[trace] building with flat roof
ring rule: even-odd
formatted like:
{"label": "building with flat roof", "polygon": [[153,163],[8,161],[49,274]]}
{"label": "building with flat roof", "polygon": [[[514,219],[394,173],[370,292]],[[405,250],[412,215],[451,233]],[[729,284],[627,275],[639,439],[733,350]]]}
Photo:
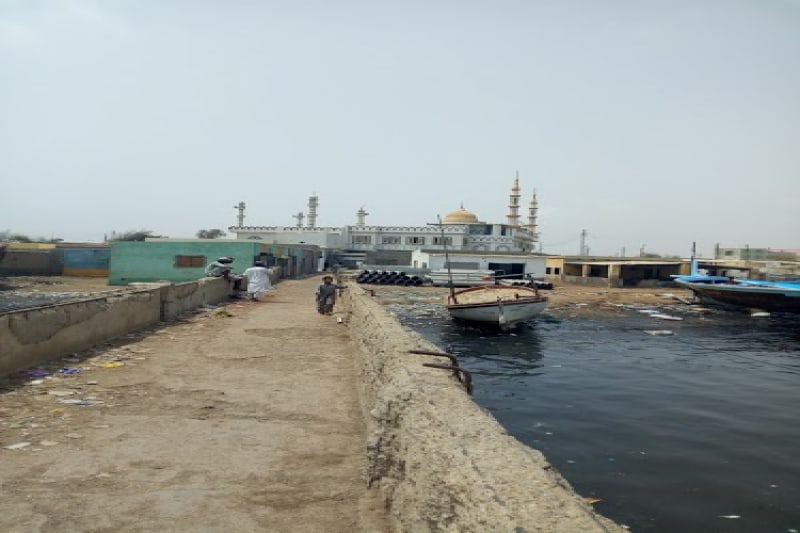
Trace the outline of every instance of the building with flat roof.
{"label": "building with flat roof", "polygon": [[[356,212],[356,224],[339,227],[316,227],[318,200],[316,195],[309,197],[309,214],[299,213],[293,216],[298,220],[296,226],[246,226],[243,222],[244,201],[240,205],[239,225],[227,228],[239,240],[248,240],[287,244],[315,244],[322,250],[323,267],[338,264],[356,266],[364,263],[392,265],[410,265],[412,251],[421,250],[532,253],[539,238],[537,229],[538,201],[535,190],[529,203],[527,224],[520,224],[520,194],[519,177],[515,176],[509,199],[509,210],[506,222],[485,222],[462,206],[444,217],[440,223],[432,222],[416,226],[374,226],[365,224],[368,214],[363,206]],[[308,225],[302,224],[305,220],[309,221]]]}

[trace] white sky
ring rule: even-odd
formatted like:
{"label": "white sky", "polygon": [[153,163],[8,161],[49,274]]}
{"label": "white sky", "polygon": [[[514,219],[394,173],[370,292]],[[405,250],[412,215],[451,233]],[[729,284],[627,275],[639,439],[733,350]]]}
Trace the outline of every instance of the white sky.
{"label": "white sky", "polygon": [[643,244],[648,252],[688,255],[693,240],[706,255],[715,245],[800,249],[800,2],[787,0],[456,0],[356,1],[0,0],[0,230],[97,242],[112,231],[147,229],[172,237],[191,237],[200,228],[226,228],[236,223],[235,203],[247,202],[246,225],[291,225],[313,191],[320,195],[319,226],[355,224],[355,213],[363,204],[373,225],[422,225],[463,205],[488,222],[504,222],[514,171],[520,170],[524,206],[535,187],[540,199],[540,226],[545,253],[578,253],[580,229],[588,229],[591,253],[636,255]]}

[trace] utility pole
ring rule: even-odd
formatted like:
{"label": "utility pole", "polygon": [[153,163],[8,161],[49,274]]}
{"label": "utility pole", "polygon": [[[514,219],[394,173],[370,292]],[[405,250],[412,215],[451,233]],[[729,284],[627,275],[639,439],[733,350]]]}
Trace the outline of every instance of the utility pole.
{"label": "utility pole", "polygon": [[244,217],[245,217],[244,213],[246,205],[245,202],[241,201],[238,204],[233,207],[238,210],[239,214],[238,215],[238,225],[239,227],[243,227]]}
{"label": "utility pole", "polygon": [[639,255],[639,257],[644,257],[645,255],[645,250],[646,244],[642,244],[640,248]]}
{"label": "utility pole", "polygon": [[588,233],[586,229],[582,229],[580,236],[580,250],[579,255],[584,256],[588,255],[588,250],[586,240]]}

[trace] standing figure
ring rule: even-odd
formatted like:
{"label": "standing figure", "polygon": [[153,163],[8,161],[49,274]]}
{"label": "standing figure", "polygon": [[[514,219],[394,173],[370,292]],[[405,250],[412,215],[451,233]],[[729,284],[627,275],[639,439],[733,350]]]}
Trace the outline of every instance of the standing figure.
{"label": "standing figure", "polygon": [[248,299],[255,301],[259,300],[260,296],[270,291],[274,290],[269,276],[270,271],[262,261],[256,261],[253,267],[246,269],[243,273],[243,277],[247,279],[247,291]]}
{"label": "standing figure", "polygon": [[323,277],[323,283],[319,285],[316,293],[317,309],[320,314],[331,315],[336,301],[337,290],[346,288],[346,286],[334,284],[332,276],[327,275]]}

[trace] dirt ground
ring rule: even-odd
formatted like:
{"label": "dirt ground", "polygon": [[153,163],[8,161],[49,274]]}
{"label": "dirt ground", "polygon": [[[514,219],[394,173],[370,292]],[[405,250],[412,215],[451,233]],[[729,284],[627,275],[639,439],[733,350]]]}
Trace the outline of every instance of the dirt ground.
{"label": "dirt ground", "polygon": [[[591,307],[619,304],[626,305],[657,305],[683,303],[692,299],[691,291],[677,287],[671,288],[613,288],[568,284],[557,284],[554,290],[540,292],[551,299],[548,306],[551,310],[578,304],[585,304]],[[106,278],[65,277],[11,277],[0,279],[0,290],[4,289],[2,285],[21,292],[76,293],[96,293],[110,291],[126,290],[125,287],[109,286]],[[408,287],[369,285],[363,287],[373,289],[388,298],[407,292],[413,292],[424,295],[433,301],[443,301],[449,289],[442,287]]]}
{"label": "dirt ground", "polygon": [[0,290],[13,290],[27,292],[89,292],[93,293],[100,292],[125,290],[125,287],[109,285],[106,277],[81,277],[59,276],[9,276],[0,278]]}
{"label": "dirt ground", "polygon": [[[349,336],[337,317],[317,315],[312,297],[318,279],[281,282],[277,291],[258,303],[238,301],[218,308],[205,309],[178,322],[147,330],[63,359],[32,372],[22,373],[0,380],[0,530],[6,532],[90,531],[95,532],[164,531],[189,532],[271,531],[314,532],[387,531],[381,501],[364,486],[364,429]],[[57,278],[58,284],[39,284],[28,288],[85,292],[107,288],[104,280]]]}
{"label": "dirt ground", "polygon": [[[650,306],[667,307],[674,306],[683,307],[693,299],[691,291],[680,288],[612,288],[565,284],[559,284],[552,290],[541,290],[541,294],[548,297],[547,314],[559,316],[573,316],[592,315],[621,309],[626,306],[635,307],[645,307]],[[387,304],[395,303],[404,304],[417,302],[444,303],[449,289],[442,287],[418,287],[363,285],[364,289],[373,290],[382,303]]]}

